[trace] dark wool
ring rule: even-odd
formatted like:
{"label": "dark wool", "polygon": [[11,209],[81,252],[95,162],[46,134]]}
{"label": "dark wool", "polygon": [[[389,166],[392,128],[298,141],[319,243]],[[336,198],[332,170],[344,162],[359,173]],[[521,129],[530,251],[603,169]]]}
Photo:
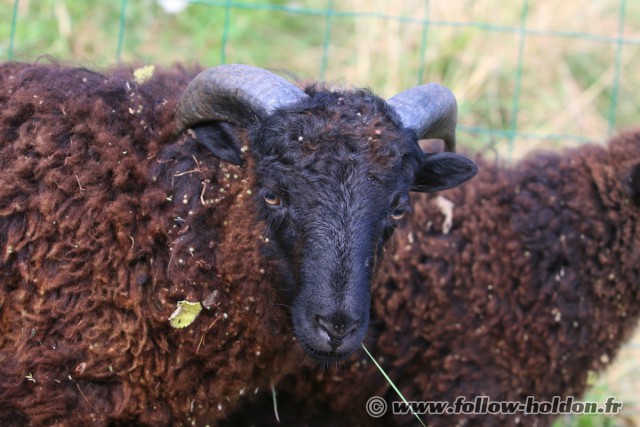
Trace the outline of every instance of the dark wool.
{"label": "dark wool", "polygon": [[[278,270],[263,254],[265,228],[255,206],[256,186],[251,157],[244,168],[222,163],[186,136],[176,137],[173,120],[176,98],[195,73],[179,69],[156,71],[148,82],[137,85],[130,69],[103,74],[51,65],[8,64],[0,68],[0,420],[2,425],[214,425],[231,414],[230,425],[245,425],[250,410],[258,426],[274,420],[270,392],[247,404],[248,399],[276,383],[282,425],[372,425],[363,408],[372,394],[398,400],[370,362],[351,359],[325,371],[315,364],[300,368],[304,357],[291,332],[291,321],[277,296]],[[586,146],[563,155],[549,154],[530,158],[513,169],[483,163],[475,183],[442,194],[455,203],[452,232],[442,234],[442,214],[430,196],[414,196],[414,213],[390,241],[372,286],[371,327],[366,344],[409,400],[445,400],[482,395],[501,400],[577,395],[585,389],[588,370],[602,370],[637,321],[640,255],[638,224],[640,133],[628,133],[604,147]],[[212,302],[193,325],[181,330],[171,329],[167,320],[179,300]],[[429,417],[428,425],[513,425],[516,419],[482,415]],[[387,416],[378,420],[382,425],[415,424],[415,418]],[[551,418],[517,416],[521,424],[545,426]],[[389,123],[388,113],[374,110],[371,123]]]}
{"label": "dark wool", "polygon": [[[450,234],[442,234],[444,217],[432,196],[414,195],[412,215],[392,239],[372,291],[372,339],[365,344],[407,399],[454,402],[460,395],[469,401],[484,395],[495,401],[525,401],[528,395],[547,402],[555,396],[579,398],[586,388],[589,371],[600,372],[608,366],[637,324],[640,311],[640,131],[621,134],[606,146],[588,145],[561,153],[535,154],[511,167],[476,159],[480,172],[470,183],[440,194],[455,204]],[[365,411],[366,401],[373,396],[383,396],[388,403],[401,400],[363,354],[359,361],[326,371],[307,368],[277,385],[279,414],[283,425],[334,426],[419,425],[413,416],[389,416],[374,420]],[[510,415],[427,415],[422,418],[428,426],[549,426],[555,417],[518,414]],[[239,411],[229,425],[250,425],[253,420],[246,415],[272,411],[270,393],[248,408]],[[267,425],[264,417],[252,425]]]}
{"label": "dark wool", "polygon": [[[253,216],[253,198],[247,193],[253,183],[243,168],[225,164],[191,144],[186,137],[176,138],[173,117],[177,96],[195,73],[180,69],[158,72],[145,84],[136,84],[131,71],[122,69],[106,74],[51,65],[6,64],[0,68],[0,368],[0,425],[104,425],[119,422],[151,425],[212,424],[231,410],[239,399],[273,383],[288,369],[285,357],[301,353],[293,343],[288,319],[281,307],[274,307],[275,292],[269,266],[259,252],[262,228]],[[180,330],[171,328],[167,320],[179,300],[202,301],[208,297],[213,305],[190,327]]]}
{"label": "dark wool", "polygon": [[[418,146],[414,132],[401,126],[399,117],[385,101],[364,90],[335,91],[319,86],[308,87],[304,98],[242,128],[228,123],[201,123],[179,136],[174,114],[178,97],[194,74],[181,69],[156,72],[147,82],[137,82],[131,70],[121,69],[104,74],[52,65],[7,64],[0,69],[0,360],[0,420],[17,425],[108,425],[112,424],[177,425],[215,425],[233,411],[237,404],[274,384],[303,363],[302,347],[310,358],[332,364],[351,355],[368,331],[371,283],[384,245],[408,207],[410,189],[425,190],[455,186],[475,175],[475,164],[452,153],[425,155]],[[180,300],[205,301],[208,309],[187,329],[173,330],[167,320]],[[211,154],[227,153],[240,167],[221,162]],[[222,99],[217,106],[235,108],[234,100]]]}

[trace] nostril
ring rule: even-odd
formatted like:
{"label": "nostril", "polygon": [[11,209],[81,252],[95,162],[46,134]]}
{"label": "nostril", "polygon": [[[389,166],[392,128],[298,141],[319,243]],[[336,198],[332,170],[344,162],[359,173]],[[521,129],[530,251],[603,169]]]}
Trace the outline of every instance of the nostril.
{"label": "nostril", "polygon": [[331,334],[332,330],[332,326],[330,322],[326,319],[323,317],[319,315],[316,316],[316,321],[320,328],[329,334]]}
{"label": "nostril", "polygon": [[342,315],[338,315],[325,317],[318,315],[316,317],[316,321],[320,329],[327,333],[331,341],[339,341],[355,331],[359,327],[359,322]]}
{"label": "nostril", "polygon": [[359,324],[359,322],[357,321],[352,321],[349,328],[346,330],[346,334],[344,335],[348,335],[352,333],[358,328]]}

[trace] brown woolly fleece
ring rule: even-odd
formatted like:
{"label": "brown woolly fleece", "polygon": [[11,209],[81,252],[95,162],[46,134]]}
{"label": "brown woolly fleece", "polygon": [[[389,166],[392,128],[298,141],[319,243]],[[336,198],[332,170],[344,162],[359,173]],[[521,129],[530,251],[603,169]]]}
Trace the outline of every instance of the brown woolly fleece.
{"label": "brown woolly fleece", "polygon": [[[395,242],[388,250],[372,292],[372,339],[365,343],[407,399],[454,402],[460,395],[468,402],[485,395],[494,401],[525,401],[528,395],[542,402],[574,395],[577,402],[587,386],[588,372],[604,370],[637,324],[640,312],[640,130],[621,134],[606,146],[588,145],[561,153],[536,154],[511,167],[477,159],[480,175],[461,187],[440,194],[453,203],[453,227],[448,234],[442,233],[444,217],[433,196],[418,195],[413,199],[414,212],[403,229],[396,231]],[[363,354],[360,361],[331,370],[306,369],[277,384],[279,409],[282,425],[336,426],[419,425],[412,415],[371,418],[365,411],[366,401],[373,396],[383,396],[389,404],[400,399]],[[515,415],[432,415],[422,417],[428,426],[549,426],[554,416]],[[264,418],[257,422],[244,410],[233,418],[231,425],[267,425]],[[253,414],[270,411],[271,395],[267,395],[253,406]]]}
{"label": "brown woolly fleece", "polygon": [[[283,310],[274,307],[276,289],[265,261],[260,255],[261,227],[252,216],[251,177],[245,174],[245,168],[228,165],[189,144],[186,136],[176,137],[173,115],[177,97],[195,73],[178,68],[154,73],[148,82],[136,83],[131,70],[121,69],[106,74],[55,65],[9,64],[0,67],[0,425],[45,425],[213,425],[231,411],[242,397],[267,386],[289,370],[286,359],[301,352],[292,343],[289,322]],[[213,304],[188,329],[172,329],[167,321],[179,300],[202,301],[206,299]]]}
{"label": "brown woolly fleece", "polygon": [[[263,224],[254,218],[251,169],[223,163],[175,132],[173,115],[177,97],[195,73],[178,68],[155,72],[148,82],[136,83],[131,70],[121,69],[104,74],[52,65],[6,64],[0,71],[0,425],[217,425],[229,415],[228,425],[267,425],[274,419],[270,393],[258,393],[276,383],[282,425],[354,426],[416,424],[415,418],[388,415],[375,421],[365,413],[365,401],[373,395],[398,400],[376,369],[361,354],[336,368],[298,367],[304,359],[290,332],[290,320],[277,302],[277,277],[261,252]],[[414,212],[387,246],[386,255],[372,287],[372,323],[366,344],[409,400],[448,400],[486,395],[495,400],[521,400],[530,394],[539,400],[582,393],[588,372],[606,366],[636,322],[640,303],[640,235],[638,229],[640,189],[628,185],[639,176],[640,132],[624,134],[605,147],[585,146],[567,153],[534,156],[511,169],[479,160],[481,173],[469,184],[442,194],[455,204],[451,233],[442,234],[443,216],[432,196],[414,195]],[[429,426],[549,425],[551,417],[447,415],[426,418]],[[191,327],[172,330],[167,320],[179,300],[211,302]]]}

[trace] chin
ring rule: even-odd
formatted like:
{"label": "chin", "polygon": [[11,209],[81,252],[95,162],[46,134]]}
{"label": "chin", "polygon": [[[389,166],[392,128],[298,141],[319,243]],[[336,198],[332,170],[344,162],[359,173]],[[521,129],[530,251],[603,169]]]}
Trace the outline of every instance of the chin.
{"label": "chin", "polygon": [[324,364],[341,362],[347,360],[355,352],[355,348],[350,350],[342,351],[328,351],[320,350],[306,344],[302,344],[305,353],[309,356],[315,361]]}

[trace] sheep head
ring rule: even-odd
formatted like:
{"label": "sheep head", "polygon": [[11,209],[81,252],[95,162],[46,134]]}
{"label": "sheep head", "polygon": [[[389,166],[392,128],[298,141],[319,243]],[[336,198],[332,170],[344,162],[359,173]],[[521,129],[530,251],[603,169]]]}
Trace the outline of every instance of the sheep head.
{"label": "sheep head", "polygon": [[358,348],[367,331],[370,311],[370,286],[383,246],[410,208],[409,191],[438,191],[456,186],[476,175],[476,166],[471,160],[453,153],[423,153],[417,143],[418,138],[433,137],[443,139],[451,152],[455,145],[456,103],[450,92],[439,85],[424,85],[399,94],[387,102],[364,90],[332,91],[314,85],[303,91],[280,77],[262,69],[241,65],[227,65],[204,71],[190,83],[179,102],[176,114],[180,128],[192,128],[199,142],[221,159],[237,164],[242,164],[240,148],[233,138],[220,138],[215,123],[221,121],[247,127],[251,162],[255,178],[260,217],[266,221],[270,247],[268,252],[281,266],[281,291],[290,299],[293,328],[296,337],[308,354],[319,360],[343,359]]}

